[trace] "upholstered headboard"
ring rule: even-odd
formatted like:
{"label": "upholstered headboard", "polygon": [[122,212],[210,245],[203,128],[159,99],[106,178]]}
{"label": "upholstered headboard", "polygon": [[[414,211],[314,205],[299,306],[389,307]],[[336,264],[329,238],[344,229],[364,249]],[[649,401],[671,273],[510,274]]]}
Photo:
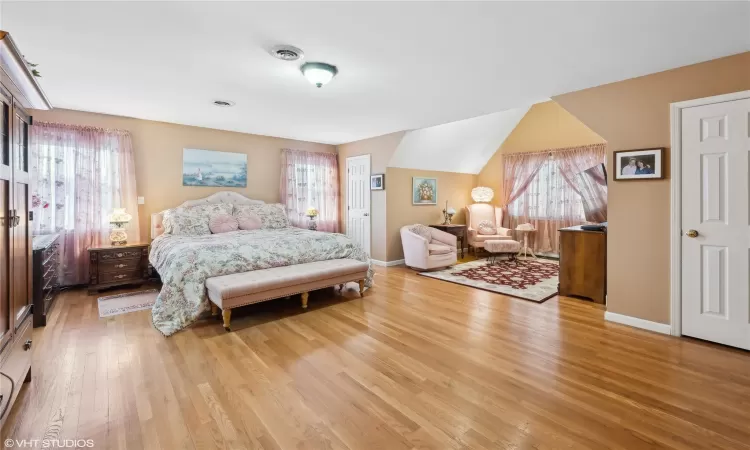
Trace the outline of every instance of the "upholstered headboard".
{"label": "upholstered headboard", "polygon": [[[264,201],[251,199],[244,196],[238,193],[229,191],[220,191],[205,198],[194,200],[190,200],[186,201],[177,207],[187,207],[196,206],[204,204],[225,203],[238,204],[264,204]],[[164,211],[162,211],[151,215],[151,238],[154,239],[163,233],[163,217]]]}

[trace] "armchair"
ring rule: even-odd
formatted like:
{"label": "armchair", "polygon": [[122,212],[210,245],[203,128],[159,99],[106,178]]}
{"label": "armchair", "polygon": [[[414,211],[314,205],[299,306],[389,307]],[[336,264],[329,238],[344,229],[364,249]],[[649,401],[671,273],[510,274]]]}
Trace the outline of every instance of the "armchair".
{"label": "armchair", "polygon": [[[502,227],[502,209],[486,203],[476,203],[465,207],[468,227],[467,231],[468,237],[467,236],[469,250],[474,249],[475,255],[477,248],[484,248],[484,242],[488,240],[513,240],[512,235],[512,230]],[[495,224],[498,233],[491,235],[484,235],[478,233],[479,224],[484,221],[489,221]]]}
{"label": "armchair", "polygon": [[410,267],[418,269],[425,270],[441,267],[447,267],[457,262],[457,240],[456,236],[439,230],[422,225],[406,225],[400,229],[405,260],[405,264]]}

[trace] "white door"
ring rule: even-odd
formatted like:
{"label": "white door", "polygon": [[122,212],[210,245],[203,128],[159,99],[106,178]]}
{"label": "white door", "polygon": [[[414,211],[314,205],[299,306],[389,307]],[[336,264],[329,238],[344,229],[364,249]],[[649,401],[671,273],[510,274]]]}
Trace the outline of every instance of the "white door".
{"label": "white door", "polygon": [[360,156],[352,157],[347,158],[347,179],[346,196],[347,200],[346,223],[346,235],[359,244],[369,255],[370,251],[370,155],[364,155]]}
{"label": "white door", "polygon": [[749,288],[750,224],[748,160],[750,149],[750,98],[682,109],[681,125],[682,157],[682,334],[750,350],[750,292]]}

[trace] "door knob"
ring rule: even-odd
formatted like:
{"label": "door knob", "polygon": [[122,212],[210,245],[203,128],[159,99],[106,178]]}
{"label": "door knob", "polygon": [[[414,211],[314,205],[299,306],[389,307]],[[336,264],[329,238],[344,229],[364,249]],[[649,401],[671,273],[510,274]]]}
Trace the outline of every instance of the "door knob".
{"label": "door knob", "polygon": [[689,230],[685,233],[687,237],[692,238],[696,238],[699,234],[697,230],[691,230],[693,229]]}

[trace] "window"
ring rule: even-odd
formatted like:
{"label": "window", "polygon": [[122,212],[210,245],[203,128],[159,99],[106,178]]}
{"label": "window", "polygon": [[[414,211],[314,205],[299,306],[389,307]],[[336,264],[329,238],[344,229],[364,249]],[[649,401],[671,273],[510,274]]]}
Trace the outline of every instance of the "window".
{"label": "window", "polygon": [[542,166],[529,185],[526,191],[509,206],[510,216],[521,217],[531,220],[564,220],[585,221],[583,205],[580,197],[569,185],[561,173],[558,161],[550,157]]}

